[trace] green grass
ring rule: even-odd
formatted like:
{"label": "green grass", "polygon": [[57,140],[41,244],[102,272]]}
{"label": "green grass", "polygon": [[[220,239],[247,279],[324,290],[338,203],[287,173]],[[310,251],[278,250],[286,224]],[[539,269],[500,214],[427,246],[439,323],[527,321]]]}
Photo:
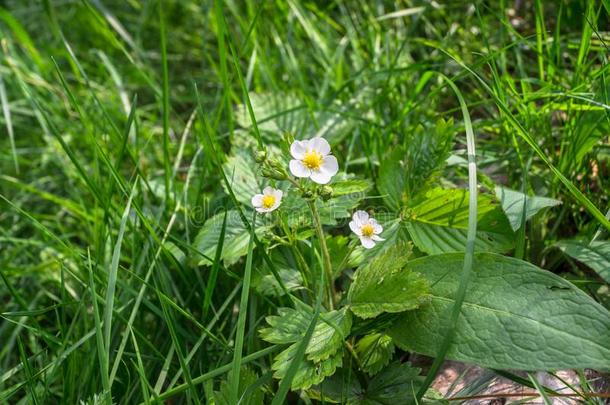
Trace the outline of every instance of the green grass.
{"label": "green grass", "polygon": [[[334,1],[46,0],[7,0],[0,4],[0,344],[0,403],[250,403],[323,403],[319,393],[339,387],[344,399],[355,382],[368,389],[375,386],[374,376],[363,371],[356,344],[363,335],[388,329],[399,315],[385,314],[373,320],[353,319],[349,335],[341,336],[342,370],[311,392],[291,390],[321,329],[341,333],[324,315],[349,305],[346,294],[358,270],[389,245],[401,241],[410,246],[412,258],[433,254],[405,227],[430,188],[470,189],[469,201],[460,206],[464,272],[442,347],[408,392],[427,401],[431,393],[428,389],[452,344],[469,279],[478,234],[488,223],[477,215],[477,194],[492,198],[498,185],[530,195],[559,199],[563,204],[522,217],[521,227],[510,236],[514,246],[499,253],[522,259],[567,279],[606,309],[610,309],[609,281],[599,269],[610,257],[573,257],[554,246],[560,240],[609,243],[610,127],[608,1],[523,1],[517,10],[513,1],[431,2],[422,0],[349,2]],[[324,202],[310,182],[291,183],[280,179],[287,168],[290,140],[316,137],[325,136],[339,162],[339,173],[330,184],[336,195]],[[295,354],[285,366],[286,378],[273,378],[276,355],[286,347],[263,340],[259,331],[280,308],[309,308]],[[364,253],[347,225],[354,210],[367,209],[384,224],[386,241]],[[249,198],[268,184],[283,188],[286,194],[278,212],[254,215]],[[496,372],[539,393],[547,404],[556,393],[529,375]],[[597,385],[579,371],[582,398],[592,404]],[[252,156],[264,151],[277,179],[262,170]],[[365,186],[338,196],[351,180],[366,180]],[[391,359],[405,363],[412,354],[397,348]],[[453,244],[456,232],[437,236]]]}

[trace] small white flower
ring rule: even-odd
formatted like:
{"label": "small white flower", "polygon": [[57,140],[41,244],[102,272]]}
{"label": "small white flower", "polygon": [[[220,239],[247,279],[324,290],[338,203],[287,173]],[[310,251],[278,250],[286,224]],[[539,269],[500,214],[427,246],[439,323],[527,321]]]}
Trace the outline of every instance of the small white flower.
{"label": "small white flower", "polygon": [[386,240],[378,236],[383,230],[383,227],[373,218],[369,218],[368,213],[359,209],[353,215],[352,220],[349,224],[350,228],[359,238],[364,248],[369,249],[373,248],[377,242]]}
{"label": "small white flower", "polygon": [[323,138],[317,137],[309,140],[294,141],[290,148],[291,155],[294,159],[290,161],[289,166],[291,172],[295,177],[309,178],[313,181],[319,184],[327,184],[338,171],[338,163],[336,157],[330,154],[330,144]]}
{"label": "small white flower", "polygon": [[273,211],[279,207],[283,194],[282,190],[276,189],[268,186],[264,188],[264,189],[262,194],[257,194],[253,196],[251,201],[253,205],[257,212],[265,213]]}

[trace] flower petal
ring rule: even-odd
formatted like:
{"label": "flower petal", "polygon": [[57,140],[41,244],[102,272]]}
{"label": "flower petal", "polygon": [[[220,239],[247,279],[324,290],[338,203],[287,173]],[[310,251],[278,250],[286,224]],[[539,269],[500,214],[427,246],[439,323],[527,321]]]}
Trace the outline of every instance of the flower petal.
{"label": "flower petal", "polygon": [[253,206],[253,207],[257,208],[262,206],[262,201],[263,195],[261,194],[257,194],[252,197],[251,202]]}
{"label": "flower petal", "polygon": [[375,234],[371,236],[371,239],[374,241],[385,241],[385,239]]}
{"label": "flower petal", "polygon": [[306,168],[300,160],[291,160],[289,163],[289,167],[292,174],[297,177],[310,177],[311,173],[310,169]]}
{"label": "flower petal", "polygon": [[332,176],[325,172],[320,170],[316,171],[312,171],[310,177],[311,180],[319,184],[326,184],[330,182]]}
{"label": "flower petal", "polygon": [[264,213],[267,212],[267,209],[260,207],[256,207],[255,210],[260,213]]}
{"label": "flower petal", "polygon": [[360,236],[360,238],[359,238],[364,248],[369,249],[373,248],[375,246],[375,242],[370,238],[365,236]]}
{"label": "flower petal", "polygon": [[328,141],[321,137],[317,137],[312,139],[309,141],[309,148],[313,150],[315,150],[324,156],[329,154],[330,152],[330,146],[328,142]]}
{"label": "flower petal", "polygon": [[369,214],[365,211],[359,210],[355,212],[354,211],[353,218],[352,216],[354,222],[360,227],[361,227],[367,223],[368,223],[369,219]]}
{"label": "flower petal", "polygon": [[359,236],[363,236],[362,235],[361,227],[357,225],[355,221],[350,221],[349,224],[349,226],[353,233]]}
{"label": "flower petal", "polygon": [[335,156],[331,155],[330,155],[323,157],[323,161],[320,170],[330,175],[330,176],[334,176],[338,171],[338,162]]}
{"label": "flower petal", "polygon": [[263,189],[263,195],[273,195],[273,193],[275,189],[273,187],[267,186]]}
{"label": "flower petal", "polygon": [[279,189],[274,189],[272,194],[275,198],[278,203],[280,202],[283,196],[283,191]]}
{"label": "flower petal", "polygon": [[296,140],[291,144],[290,148],[290,152],[293,158],[296,159],[302,159],[309,146],[309,141],[305,140],[306,141],[300,141]]}

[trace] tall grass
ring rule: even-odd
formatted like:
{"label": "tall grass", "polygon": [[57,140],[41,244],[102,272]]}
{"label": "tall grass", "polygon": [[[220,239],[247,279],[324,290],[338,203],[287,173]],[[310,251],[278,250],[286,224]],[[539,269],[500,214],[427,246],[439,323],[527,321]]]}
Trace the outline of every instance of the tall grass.
{"label": "tall grass", "polygon": [[[332,143],[343,169],[373,182],[367,205],[382,207],[376,182],[387,151],[408,145],[411,133],[429,129],[439,118],[454,119],[454,162],[471,161],[477,148],[477,166],[449,165],[439,176],[443,185],[471,187],[471,218],[476,218],[476,190],[492,192],[494,184],[560,199],[563,206],[540,213],[519,231],[515,255],[571,279],[607,307],[610,301],[597,276],[551,249],[556,240],[577,236],[587,240],[603,239],[610,227],[608,216],[610,101],[608,94],[607,29],[610,7],[607,1],[438,2],[418,1],[325,2],[286,0],[273,2],[207,1],[65,1],[5,0],[0,6],[0,307],[0,403],[208,403],[213,399],[220,404],[226,389],[229,403],[248,403],[248,394],[262,387],[267,402],[305,401],[289,389],[323,306],[325,266],[317,246],[327,242],[292,241],[302,255],[291,264],[311,270],[313,289],[305,295],[290,291],[279,265],[256,230],[260,219],[248,216],[226,162],[236,149],[284,149],[283,131],[269,131],[270,124],[303,113],[299,122],[283,122],[297,136],[325,131],[325,116],[337,116]],[[286,379],[273,381],[270,366],[276,347],[262,342],[257,333],[266,316],[304,297],[310,297],[314,315]],[[248,235],[246,254],[236,261],[223,260],[233,210]],[[220,213],[219,243],[207,258],[194,242],[207,220]],[[252,286],[268,271],[284,294],[279,297],[267,297]],[[440,353],[424,386],[430,385],[445,353]],[[512,378],[547,393],[537,380]],[[270,96],[273,106],[261,106],[260,95]],[[457,302],[451,326],[460,315]],[[464,290],[470,267],[464,266]]]}

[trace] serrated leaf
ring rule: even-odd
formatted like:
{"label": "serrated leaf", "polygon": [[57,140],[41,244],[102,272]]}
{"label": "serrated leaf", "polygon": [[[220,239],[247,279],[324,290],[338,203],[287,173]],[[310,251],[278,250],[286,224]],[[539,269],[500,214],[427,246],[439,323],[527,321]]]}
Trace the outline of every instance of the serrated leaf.
{"label": "serrated leaf", "polygon": [[410,251],[407,245],[402,243],[397,243],[375,258],[368,264],[356,272],[355,278],[348,292],[348,300],[351,310],[358,316],[362,318],[372,318],[384,312],[395,313],[413,309],[426,302],[429,289],[427,281],[418,274],[405,268],[410,256]]}
{"label": "serrated leaf", "polygon": [[[277,297],[285,295],[285,291],[281,287],[274,275],[268,274],[261,277],[255,289],[260,293],[267,296],[275,296]],[[302,287],[303,280],[301,274],[296,270],[282,268],[278,270],[278,274],[288,292],[297,290]]]}
{"label": "serrated leaf", "polygon": [[410,363],[394,363],[386,367],[371,380],[363,397],[359,404],[366,405],[376,405],[407,404],[415,401],[414,398],[421,384],[421,379],[419,376],[421,369],[412,367]]}
{"label": "serrated leaf", "polygon": [[[230,265],[236,262],[247,253],[249,234],[236,210],[227,211],[227,222],[223,248],[221,257],[225,264]],[[206,256],[196,255],[196,259],[200,265],[211,265],[211,261],[214,257],[220,237],[223,221],[224,213],[219,213],[206,221],[196,237],[193,246],[196,250]],[[257,222],[255,233],[260,237],[268,228]]]}
{"label": "serrated leaf", "polygon": [[496,195],[499,200],[513,230],[516,231],[521,227],[523,220],[527,221],[542,209],[559,205],[561,201],[550,198],[535,196],[527,196],[523,193],[503,187],[497,186],[495,190]]}
{"label": "serrated leaf", "polygon": [[610,241],[596,241],[589,243],[585,241],[571,240],[564,240],[556,243],[556,246],[566,254],[594,270],[602,279],[608,283],[610,283]]}
{"label": "serrated leaf", "polygon": [[[350,332],[352,322],[350,313],[346,308],[335,310],[320,314],[312,335],[305,352],[307,359],[317,362],[331,356],[342,347],[344,340]],[[294,343],[302,339],[312,318],[313,314],[306,305],[302,304],[298,309],[282,308],[278,309],[278,316],[270,316],[265,319],[270,327],[261,329],[260,334],[262,339],[271,343],[279,344]]]}
{"label": "serrated leaf", "polygon": [[270,327],[260,329],[259,333],[262,339],[268,342],[276,344],[284,344],[297,342],[302,338],[306,331],[312,316],[311,314],[291,308],[279,308],[277,316],[270,316],[265,319]]}
{"label": "serrated leaf", "polygon": [[394,352],[395,348],[391,337],[383,333],[374,333],[372,334],[366,335],[357,342],[355,349],[359,359],[362,370],[371,375],[375,374],[388,364]]}
{"label": "serrated leaf", "polygon": [[[467,239],[469,192],[463,189],[436,189],[431,190],[414,202],[409,220],[405,222],[408,231],[415,245],[422,251],[431,254],[464,251]],[[477,212],[478,216],[477,233],[475,244],[475,251],[505,252],[513,248],[515,237],[507,218],[500,207],[491,196],[479,194],[477,198]]]}
{"label": "serrated leaf", "polygon": [[[238,389],[239,403],[246,405],[263,405],[264,393],[259,389],[254,390],[245,395],[247,389],[256,382],[258,378],[257,374],[247,367],[241,369],[239,377],[239,387]],[[224,379],[220,386],[220,390],[214,392],[213,396],[215,405],[230,405],[230,392],[228,382]]]}
{"label": "serrated leaf", "polygon": [[[447,355],[447,359],[479,364],[484,367],[502,369],[549,370],[580,368],[607,369],[610,362],[610,313],[586,294],[564,279],[524,261],[489,253],[476,253],[474,259],[473,268],[455,335]],[[462,272],[464,255],[459,253],[451,253],[420,258],[407,263],[407,268],[421,273],[431,284],[431,301],[414,311],[405,312],[388,332],[396,344],[403,349],[433,356],[437,354],[444,337]]]}
{"label": "serrated leaf", "polygon": [[[306,359],[302,359],[297,372],[292,380],[291,390],[306,389],[313,385],[321,383],[326,377],[331,376],[342,363],[343,351],[339,350],[332,356],[320,362],[316,362]],[[293,344],[276,356],[272,365],[274,372],[274,378],[281,379],[285,376],[291,363],[297,352],[299,343],[298,342]]]}

